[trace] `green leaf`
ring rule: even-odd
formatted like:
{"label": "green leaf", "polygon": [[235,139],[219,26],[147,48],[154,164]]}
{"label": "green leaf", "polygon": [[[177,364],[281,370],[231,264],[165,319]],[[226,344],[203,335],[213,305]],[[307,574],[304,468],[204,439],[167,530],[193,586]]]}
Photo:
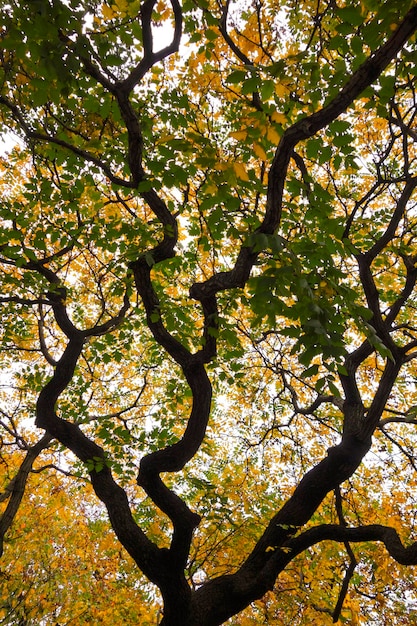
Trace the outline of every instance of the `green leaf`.
{"label": "green leaf", "polygon": [[380,81],[381,88],[378,92],[379,99],[383,102],[388,102],[393,96],[395,91],[396,77],[391,75],[381,76]]}
{"label": "green leaf", "polygon": [[246,75],[247,75],[246,71],[238,70],[234,70],[226,79],[226,83],[235,84],[241,83],[242,82],[246,79]]}
{"label": "green leaf", "polygon": [[207,29],[205,32],[205,34],[206,38],[210,41],[215,41],[219,35],[220,34],[216,31],[212,29]]}
{"label": "green leaf", "polygon": [[275,82],[271,80],[264,80],[260,85],[259,89],[261,97],[264,100],[268,100],[272,97],[275,92]]}
{"label": "green leaf", "polygon": [[327,382],[329,389],[332,395],[336,397],[341,397],[341,395],[340,391],[336,385],[330,380],[328,378]]}
{"label": "green leaf", "polygon": [[260,85],[260,81],[258,77],[257,76],[253,76],[245,81],[242,86],[242,93],[245,94],[250,94],[258,91]]}
{"label": "green leaf", "polygon": [[312,159],[316,158],[319,152],[323,146],[322,140],[319,138],[315,138],[309,140],[306,145],[306,156],[311,159]]}
{"label": "green leaf", "polygon": [[347,23],[355,26],[359,26],[363,23],[364,19],[361,12],[360,8],[357,6],[347,6],[337,10],[338,15],[344,23]]}
{"label": "green leaf", "polygon": [[318,364],[314,364],[302,372],[302,378],[306,378],[314,376],[316,376],[319,371],[319,366]]}
{"label": "green leaf", "polygon": [[155,263],[155,261],[153,256],[151,252],[150,253],[149,251],[145,253],[145,260],[148,266],[152,268]]}

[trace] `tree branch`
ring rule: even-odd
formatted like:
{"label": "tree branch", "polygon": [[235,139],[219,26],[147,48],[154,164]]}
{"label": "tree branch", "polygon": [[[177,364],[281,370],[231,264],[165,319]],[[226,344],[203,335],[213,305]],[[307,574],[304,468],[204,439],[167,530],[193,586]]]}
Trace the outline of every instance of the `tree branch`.
{"label": "tree branch", "polygon": [[174,31],[172,40],[169,45],[157,52],[153,52],[153,40],[151,19],[156,0],[145,0],[141,7],[141,17],[144,54],[142,59],[138,65],[133,69],[127,78],[117,84],[117,89],[125,93],[130,93],[133,89],[142,79],[152,66],[178,51],[182,34],[182,11],[181,6],[178,0],[170,0],[173,11],[174,19]]}
{"label": "tree branch", "polygon": [[[358,562],[348,541],[345,541],[344,544],[350,561],[345,573],[338,599],[333,614],[333,623],[337,623],[339,619],[344,601],[346,597],[350,581],[353,575]],[[340,525],[347,528],[347,524],[343,514],[342,501],[339,485],[335,490],[336,508]]]}
{"label": "tree branch", "polygon": [[17,513],[25,491],[27,480],[36,459],[43,450],[46,449],[52,440],[52,436],[46,432],[39,441],[29,448],[19,469],[10,486],[6,488],[10,493],[8,503],[5,510],[0,518],[0,558],[3,553],[4,536],[9,529],[13,522]]}
{"label": "tree branch", "polygon": [[[320,110],[300,120],[287,129],[282,136],[278,146],[269,172],[266,210],[264,218],[256,232],[268,234],[273,234],[280,224],[283,193],[289,162],[296,145],[301,141],[309,138],[328,125],[346,111],[362,92],[375,81],[394,58],[417,28],[417,6],[414,6],[407,14],[389,39],[379,48],[358,68],[331,102]],[[198,299],[228,288],[243,287],[259,254],[254,248],[246,244],[241,249],[233,269],[227,272],[220,272],[202,283],[195,283],[190,290],[191,297]]]}
{"label": "tree branch", "polygon": [[396,530],[391,527],[377,524],[352,528],[347,528],[339,525],[329,524],[314,527],[305,531],[299,536],[294,538],[289,542],[292,554],[292,558],[306,549],[320,542],[331,540],[331,541],[356,543],[363,542],[382,542],[392,558],[402,565],[417,565],[417,542],[414,542],[407,546],[404,546]]}

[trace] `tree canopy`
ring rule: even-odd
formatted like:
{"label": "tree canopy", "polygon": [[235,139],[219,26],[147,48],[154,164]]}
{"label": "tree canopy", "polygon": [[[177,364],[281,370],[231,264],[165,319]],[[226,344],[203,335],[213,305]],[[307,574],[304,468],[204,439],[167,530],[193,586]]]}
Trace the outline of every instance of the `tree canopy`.
{"label": "tree canopy", "polygon": [[416,397],[417,319],[417,154],[417,4],[411,0],[108,0],[0,0],[0,121],[4,145],[0,162],[0,354],[2,373],[0,381],[0,622],[6,624],[156,624],[167,626],[214,626],[222,624],[404,624],[416,619],[417,507]]}

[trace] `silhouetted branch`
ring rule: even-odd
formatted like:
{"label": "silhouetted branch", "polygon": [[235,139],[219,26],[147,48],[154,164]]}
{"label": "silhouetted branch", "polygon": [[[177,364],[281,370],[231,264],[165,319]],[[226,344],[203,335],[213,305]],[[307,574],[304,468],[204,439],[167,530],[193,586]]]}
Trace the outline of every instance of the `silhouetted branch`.
{"label": "silhouetted branch", "polygon": [[28,449],[24,459],[18,470],[16,475],[11,482],[6,488],[6,492],[10,493],[5,496],[9,498],[6,508],[0,518],[0,558],[3,553],[3,543],[5,534],[12,524],[18,511],[21,502],[24,494],[28,477],[32,469],[33,464],[41,452],[48,447],[49,443],[52,441],[52,437],[49,433],[45,433],[39,441]]}

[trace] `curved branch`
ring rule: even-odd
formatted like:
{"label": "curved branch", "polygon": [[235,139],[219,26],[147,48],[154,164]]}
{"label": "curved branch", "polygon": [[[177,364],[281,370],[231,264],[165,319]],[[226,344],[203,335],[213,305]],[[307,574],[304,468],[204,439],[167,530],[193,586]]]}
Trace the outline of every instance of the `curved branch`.
{"label": "curved branch", "polygon": [[352,528],[347,528],[343,526],[331,524],[312,527],[290,541],[288,546],[291,550],[292,558],[306,549],[322,541],[331,541],[356,543],[363,542],[382,542],[390,555],[394,560],[403,565],[417,565],[417,542],[414,542],[408,546],[404,546],[396,530],[391,527],[377,524]]}
{"label": "curved branch", "polygon": [[29,448],[23,461],[19,469],[10,486],[6,488],[10,493],[8,503],[5,510],[0,518],[0,558],[3,553],[3,548],[4,536],[12,524],[17,513],[24,494],[28,477],[32,469],[33,464],[41,452],[46,448],[52,440],[52,436],[46,432],[39,441]]}
{"label": "curved branch", "polygon": [[358,264],[360,280],[365,296],[368,308],[372,315],[369,323],[375,330],[378,336],[384,344],[391,352],[394,356],[398,349],[390,334],[389,329],[383,319],[380,304],[379,294],[375,282],[371,269],[371,260],[370,262],[364,253],[363,255],[356,255],[356,259]]}
{"label": "curved branch", "polygon": [[[385,43],[379,48],[358,68],[331,102],[320,110],[300,120],[286,130],[282,136],[269,171],[266,212],[262,223],[256,232],[268,234],[273,234],[280,224],[283,192],[289,163],[296,145],[301,141],[309,138],[328,125],[348,109],[360,94],[377,79],[394,58],[417,28],[417,6],[413,6],[398,27]],[[228,288],[242,287],[248,279],[253,265],[259,254],[247,243],[241,249],[233,269],[213,276],[203,283],[195,283],[190,290],[191,297],[198,299]]]}
{"label": "curved branch", "polygon": [[414,471],[417,471],[417,465],[413,454],[411,454],[405,449],[403,445],[387,432],[387,431],[380,423],[379,427],[384,436],[399,449],[399,450],[407,459]]}
{"label": "curved branch", "polygon": [[410,294],[414,286],[417,275],[415,267],[407,267],[407,275],[406,284],[400,297],[394,305],[385,320],[383,319],[380,307],[379,296],[371,270],[372,263],[380,252],[385,249],[396,233],[399,224],[404,215],[406,205],[417,185],[417,178],[412,178],[407,181],[399,199],[389,223],[385,231],[368,251],[362,254],[356,255],[361,281],[369,310],[372,312],[373,316],[370,322],[375,329],[380,338],[393,355],[398,351],[395,343],[390,334],[390,326],[398,313],[402,305]]}
{"label": "curved branch", "polygon": [[140,9],[142,28],[142,33],[144,52],[144,56],[137,66],[133,69],[127,78],[117,84],[117,88],[125,94],[130,93],[135,86],[139,83],[152,66],[178,51],[182,34],[182,11],[181,6],[178,0],[171,0],[171,4],[174,16],[174,31],[172,40],[169,45],[157,52],[153,52],[153,40],[151,19],[156,0],[145,0]]}
{"label": "curved branch", "polygon": [[386,324],[389,329],[402,309],[407,300],[412,293],[416,285],[417,279],[417,267],[415,263],[417,259],[413,257],[411,258],[403,255],[402,259],[406,269],[406,278],[404,286],[398,298],[392,305],[385,319]]}
{"label": "curved branch", "polygon": [[[214,596],[213,621],[201,622],[209,624],[221,623],[272,588],[279,573],[294,556],[311,544],[297,550],[293,547],[300,536],[294,537],[300,527],[306,524],[327,494],[335,489],[355,472],[371,445],[371,437],[379,421],[401,366],[401,361],[393,362],[388,360],[373,401],[366,415],[362,403],[356,404],[345,403],[343,408],[344,416],[344,429],[342,439],[339,444],[328,449],[328,455],[303,476],[293,494],[277,514],[273,517],[251,553],[236,573],[214,579],[203,585],[195,594],[204,605],[207,597]],[[341,541],[351,541],[350,537],[344,535]],[[415,550],[417,560],[417,543]],[[229,608],[223,609],[223,605]]]}
{"label": "curved branch", "polygon": [[137,525],[133,518],[127,496],[124,490],[117,484],[113,478],[103,449],[87,437],[82,431],[78,425],[68,422],[57,415],[55,409],[56,403],[60,395],[70,382],[83,347],[84,337],[80,331],[74,331],[63,354],[55,367],[54,374],[39,395],[36,408],[36,425],[46,430],[85,463],[99,459],[102,463],[99,470],[90,470],[90,476],[93,487],[97,495],[106,506],[111,524],[120,541],[148,578],[152,581],[161,584],[168,566],[166,554],[147,538],[145,534]]}
{"label": "curved branch", "polygon": [[173,472],[180,471],[199,449],[204,438],[210,413],[212,392],[211,385],[203,364],[204,360],[201,356],[211,345],[215,338],[210,336],[210,343],[205,346],[200,353],[194,355],[167,331],[161,318],[159,301],[153,288],[150,276],[150,268],[144,258],[132,264],[137,288],[145,307],[148,325],[156,340],[172,357],[181,367],[192,392],[193,402],[191,411],[184,434],[177,443],[147,455],[141,460],[137,483],[142,486],[158,507],[166,513],[173,522],[174,528],[171,550],[176,556],[175,570],[184,570],[193,531],[200,521],[200,517],[191,512],[184,502],[172,491],[165,486],[160,477],[161,472]]}
{"label": "curved branch", "polygon": [[83,331],[82,330],[84,337],[98,336],[110,332],[119,326],[124,319],[128,310],[130,306],[129,296],[126,289],[123,301],[123,304],[117,314],[102,324],[92,327]]}
{"label": "curved branch", "polygon": [[[255,65],[234,42],[228,32],[227,26],[227,22],[230,0],[226,0],[226,3],[223,9],[221,17],[219,21],[219,29],[226,43],[239,60],[245,65],[251,67],[255,67]],[[262,103],[260,97],[259,92],[255,91],[252,94],[252,104],[257,110],[262,111],[263,109]]]}
{"label": "curved branch", "polygon": [[316,398],[312,401],[310,405],[303,407],[299,404],[298,395],[292,384],[287,379],[284,371],[281,371],[281,378],[284,388],[288,389],[291,396],[291,400],[295,413],[302,415],[310,415],[312,414],[325,403],[332,403],[340,409],[343,409],[343,400],[333,395],[317,394]]}
{"label": "curved branch", "polygon": [[202,619],[201,624],[219,624],[235,613],[241,610],[251,602],[261,597],[274,586],[276,578],[285,565],[295,557],[293,545],[294,537],[300,527],[306,524],[326,495],[354,473],[369,449],[370,443],[344,439],[340,445],[328,449],[328,456],[305,474],[291,497],[271,520],[267,528],[248,557],[236,573],[226,576],[221,576],[204,584],[195,592],[195,605],[197,610],[200,603],[204,606],[211,597],[212,612],[207,620]]}
{"label": "curved branch", "polygon": [[366,414],[366,419],[364,419],[361,431],[361,436],[365,438],[367,437],[371,437],[378,426],[387,402],[389,398],[395,381],[401,368],[405,359],[403,358],[395,361],[387,360],[376,392]]}
{"label": "curved branch", "polygon": [[41,351],[45,359],[51,366],[56,367],[57,362],[51,355],[48,350],[45,339],[44,330],[44,317],[43,308],[41,304],[39,304],[38,311],[39,311],[38,328],[39,343]]}
{"label": "curved branch", "polygon": [[[345,571],[344,577],[337,602],[333,614],[333,622],[336,623],[339,619],[343,605],[349,586],[350,581],[353,576],[355,569],[358,564],[358,562],[352,549],[348,541],[345,541],[344,543],[349,559],[349,564]],[[342,502],[342,498],[339,486],[335,490],[336,508],[340,524],[343,527],[347,527],[347,524],[343,514]]]}
{"label": "curved branch", "polygon": [[[118,327],[124,318],[130,306],[128,294],[128,287],[126,287],[122,305],[118,313],[102,324],[91,327],[82,331],[78,330],[69,318],[66,307],[67,288],[61,282],[57,274],[45,266],[45,261],[31,261],[24,266],[24,268],[37,271],[46,278],[50,282],[52,286],[51,290],[47,292],[48,300],[40,300],[36,302],[40,305],[44,303],[52,306],[56,322],[64,334],[69,338],[79,335],[85,338],[102,335],[113,330]],[[41,350],[47,361],[54,367],[57,363],[47,352],[44,340],[42,328],[42,310],[40,307],[40,314],[39,331]]]}
{"label": "curved branch", "polygon": [[233,41],[228,32],[227,27],[227,20],[229,12],[230,0],[226,0],[222,13],[221,19],[219,21],[219,29],[225,41],[230,48],[239,60],[245,65],[254,66],[253,63]]}
{"label": "curved branch", "polygon": [[385,249],[388,244],[394,237],[400,221],[403,217],[407,203],[416,187],[417,187],[417,177],[408,179],[405,185],[400,197],[397,202],[395,210],[385,231],[368,251],[362,255],[368,264],[370,265],[379,253]]}
{"label": "curved branch", "polygon": [[[31,138],[54,143],[70,150],[85,160],[97,165],[113,183],[128,188],[136,188],[145,177],[142,162],[143,141],[141,127],[138,116],[130,101],[130,95],[135,86],[139,83],[152,66],[178,51],[182,33],[182,9],[178,0],[171,0],[174,18],[174,30],[172,42],[164,48],[157,52],[153,52],[153,40],[151,20],[156,0],[146,0],[141,6],[140,12],[142,28],[142,39],[144,51],[143,58],[124,80],[113,82],[106,78],[97,66],[92,62],[90,58],[82,55],[79,57],[88,75],[92,77],[117,99],[118,105],[128,133],[128,161],[131,174],[131,180],[127,181],[113,174],[110,167],[97,157],[64,141],[53,138],[46,139],[42,133],[30,133]],[[74,51],[74,42],[61,33],[61,38],[67,46],[69,50]]]}

